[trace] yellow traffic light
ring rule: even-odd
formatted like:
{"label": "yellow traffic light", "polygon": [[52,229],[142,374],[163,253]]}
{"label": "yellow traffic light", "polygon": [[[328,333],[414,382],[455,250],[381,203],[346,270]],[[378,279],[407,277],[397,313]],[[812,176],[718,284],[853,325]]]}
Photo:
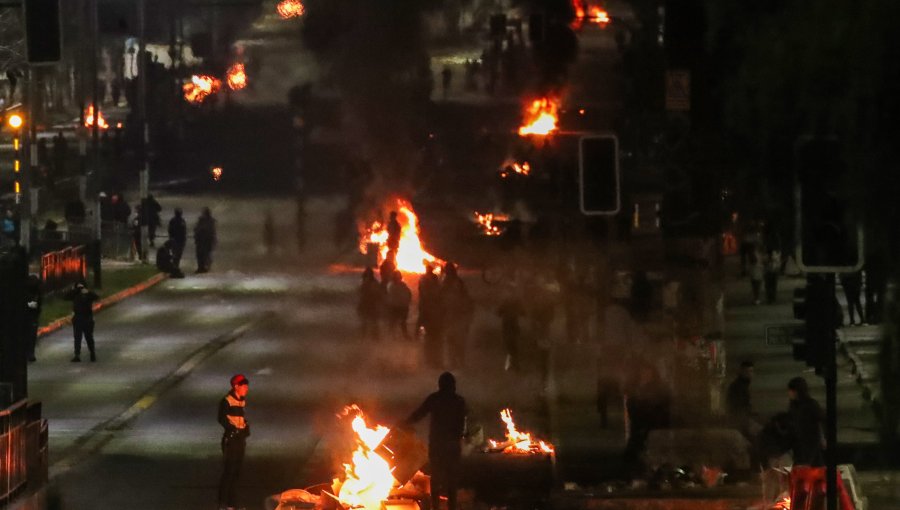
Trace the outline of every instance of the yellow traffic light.
{"label": "yellow traffic light", "polygon": [[7,121],[9,126],[14,129],[19,129],[23,125],[24,121],[22,116],[16,113],[14,113],[8,117]]}

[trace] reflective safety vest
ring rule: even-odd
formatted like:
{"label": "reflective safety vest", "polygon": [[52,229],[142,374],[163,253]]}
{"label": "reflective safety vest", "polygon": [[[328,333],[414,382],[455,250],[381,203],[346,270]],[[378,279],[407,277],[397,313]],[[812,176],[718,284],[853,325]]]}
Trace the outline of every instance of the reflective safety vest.
{"label": "reflective safety vest", "polygon": [[247,400],[236,397],[231,391],[220,401],[219,414],[219,423],[228,431],[229,429],[244,430],[247,426],[244,414],[244,408]]}

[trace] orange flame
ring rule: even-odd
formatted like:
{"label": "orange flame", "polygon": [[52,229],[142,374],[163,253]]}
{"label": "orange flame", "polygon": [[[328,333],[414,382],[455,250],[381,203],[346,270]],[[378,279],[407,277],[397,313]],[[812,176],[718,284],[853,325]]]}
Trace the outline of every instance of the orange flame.
{"label": "orange flame", "polygon": [[490,213],[482,214],[476,211],[474,215],[476,221],[480,226],[483,234],[487,236],[498,236],[503,233],[503,229],[499,226],[492,223],[495,221],[504,221],[508,219],[508,217],[504,215],[497,215]]}
{"label": "orange flame", "polygon": [[772,508],[772,510],[791,510],[791,499],[789,496],[785,496],[777,502],[775,504]]}
{"label": "orange flame", "polygon": [[380,510],[396,482],[389,463],[375,451],[391,430],[381,425],[369,426],[361,409],[356,404],[346,407],[338,417],[343,418],[352,416],[351,427],[355,434],[356,447],[352,454],[351,462],[343,464],[344,469],[343,480],[334,479],[332,486],[338,500],[349,508],[364,508],[368,510]]}
{"label": "orange flame", "polygon": [[300,0],[283,0],[277,4],[276,8],[279,15],[284,19],[288,19],[301,16],[305,13],[305,8]]}
{"label": "orange flame", "polygon": [[223,173],[223,171],[222,167],[213,167],[211,170],[211,174],[214,181],[218,182],[221,178]]}
{"label": "orange flame", "polygon": [[[425,262],[436,263],[443,262],[423,249],[419,234],[418,220],[410,202],[402,199],[396,199],[395,206],[389,210],[397,211],[401,230],[399,245],[395,259],[397,269],[403,272],[425,274]],[[379,264],[387,258],[389,250],[387,245],[388,239],[387,225],[379,221],[375,221],[361,232],[359,248],[361,253],[366,254],[368,243],[373,243],[379,246]]]}
{"label": "orange flame", "polygon": [[511,410],[507,408],[500,412],[501,419],[506,425],[506,440],[502,442],[489,440],[489,445],[491,449],[498,449],[502,448],[503,453],[515,454],[534,453],[554,453],[553,445],[540,440],[535,441],[529,433],[522,432],[518,431],[512,418]]}
{"label": "orange flame", "polygon": [[518,132],[520,136],[534,135],[545,136],[557,130],[558,130],[558,111],[559,105],[557,99],[545,97],[533,101],[526,109],[524,122]]}
{"label": "orange flame", "polygon": [[597,6],[592,6],[590,9],[590,13],[589,20],[592,22],[604,27],[610,22],[610,18],[608,12],[601,8]]}
{"label": "orange flame", "polygon": [[506,178],[513,174],[528,176],[531,170],[530,164],[526,161],[521,163],[507,159],[500,168],[500,174],[501,178]]}
{"label": "orange flame", "polygon": [[[84,126],[88,128],[93,127],[94,119],[94,105],[89,105],[85,113],[84,122]],[[109,125],[106,120],[103,116],[101,111],[98,108],[97,115],[97,124],[100,129],[108,129]]]}
{"label": "orange flame", "polygon": [[247,77],[243,63],[234,63],[228,70],[226,74],[226,83],[231,90],[241,90],[247,86]]}
{"label": "orange flame", "polygon": [[183,91],[185,100],[193,104],[200,104],[209,96],[218,92],[221,87],[221,81],[216,78],[206,75],[193,75],[190,82],[183,85]]}

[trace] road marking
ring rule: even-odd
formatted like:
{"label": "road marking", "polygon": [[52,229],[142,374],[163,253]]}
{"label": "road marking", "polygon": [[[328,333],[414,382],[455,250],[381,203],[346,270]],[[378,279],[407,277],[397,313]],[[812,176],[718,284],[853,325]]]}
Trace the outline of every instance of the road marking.
{"label": "road marking", "polygon": [[136,417],[156,403],[162,395],[180,383],[198,366],[210,357],[245,334],[262,321],[270,317],[271,313],[264,313],[230,331],[211,340],[194,351],[177,367],[167,375],[157,381],[129,407],[121,413],[98,424],[76,439],[73,443],[50,468],[50,480],[64,473],[72,467],[83,461],[89,456],[98,452],[115,437],[116,433],[127,428]]}

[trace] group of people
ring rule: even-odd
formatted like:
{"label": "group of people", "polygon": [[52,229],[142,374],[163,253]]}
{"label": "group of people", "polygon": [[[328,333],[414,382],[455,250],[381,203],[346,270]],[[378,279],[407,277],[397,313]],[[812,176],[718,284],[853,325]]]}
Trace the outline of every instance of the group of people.
{"label": "group of people", "polygon": [[787,412],[777,414],[764,424],[758,423],[758,417],[752,406],[751,385],[754,373],[754,364],[750,361],[743,361],[740,366],[737,376],[729,385],[726,395],[726,413],[731,425],[742,433],[753,445],[752,456],[755,462],[764,467],[769,467],[776,463],[776,459],[786,453],[791,452],[793,465],[823,466],[824,462],[825,441],[824,436],[824,413],[820,405],[811,395],[807,381],[802,377],[791,378],[787,386],[789,403]]}
{"label": "group of people", "polygon": [[[187,225],[181,208],[176,208],[173,215],[168,224],[168,238],[156,252],[156,262],[157,268],[175,278],[183,278],[185,274],[181,271],[180,264],[187,239]],[[197,273],[205,273],[211,269],[212,259],[212,254],[217,242],[217,236],[216,221],[213,217],[209,208],[204,207],[193,230],[196,253]]]}
{"label": "group of people", "polygon": [[[455,265],[447,262],[442,268],[440,277],[436,272],[438,266],[428,263],[418,285],[418,317],[416,323],[416,333],[423,335],[425,360],[432,367],[443,367],[448,356],[452,366],[462,366],[465,362],[465,351],[474,305],[464,282],[459,276]],[[372,267],[367,267],[363,272],[357,308],[361,323],[361,334],[364,339],[377,340],[381,338],[381,322],[385,324],[390,335],[408,340],[413,339],[408,328],[410,309],[412,302],[412,292],[403,280],[403,275],[396,267],[389,256],[381,265],[379,282]]]}

